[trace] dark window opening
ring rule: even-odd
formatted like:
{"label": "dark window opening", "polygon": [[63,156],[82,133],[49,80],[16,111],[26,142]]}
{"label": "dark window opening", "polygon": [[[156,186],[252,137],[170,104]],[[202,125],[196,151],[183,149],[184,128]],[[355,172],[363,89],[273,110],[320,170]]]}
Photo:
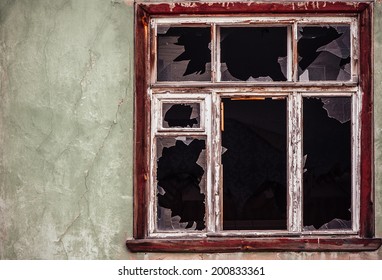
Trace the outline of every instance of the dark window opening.
{"label": "dark window opening", "polygon": [[287,27],[257,27],[255,28],[221,28],[221,73],[223,81],[235,81],[240,80],[245,81],[249,80],[278,81],[286,81],[287,61]]}
{"label": "dark window opening", "polygon": [[332,26],[328,27],[306,26],[299,29],[298,51],[299,59],[299,71],[300,81],[325,81],[329,80],[342,81],[350,80],[351,76],[350,57],[350,26]]}
{"label": "dark window opening", "polygon": [[175,138],[157,138],[157,202],[158,207],[157,228],[160,230],[177,230],[182,229],[201,230],[205,229],[205,202],[206,180],[204,175],[206,167],[205,140],[186,137],[179,137]]}
{"label": "dark window opening", "polygon": [[182,128],[191,127],[189,128],[196,127],[200,127],[200,104],[198,103],[176,104],[170,103],[163,103],[163,113],[164,117],[163,128],[181,127]]}
{"label": "dark window opening", "polygon": [[303,150],[305,161],[303,180],[303,222],[305,230],[328,229],[351,229],[351,177],[352,172],[351,155],[351,97],[325,97],[321,98],[303,98]]}
{"label": "dark window opening", "polygon": [[287,210],[286,154],[286,99],[261,99],[238,100],[223,97],[222,101],[224,108],[222,139],[223,190],[223,230],[262,230],[287,229],[286,208]]}
{"label": "dark window opening", "polygon": [[158,27],[157,42],[158,42],[157,51],[157,81],[209,81],[211,78],[211,51],[209,46],[211,41],[210,28],[184,27]]}

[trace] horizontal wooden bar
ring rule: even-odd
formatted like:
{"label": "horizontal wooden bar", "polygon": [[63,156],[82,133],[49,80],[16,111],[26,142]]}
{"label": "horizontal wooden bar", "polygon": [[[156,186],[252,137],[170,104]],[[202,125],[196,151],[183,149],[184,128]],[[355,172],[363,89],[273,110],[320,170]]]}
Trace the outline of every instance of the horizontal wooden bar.
{"label": "horizontal wooden bar", "polygon": [[212,238],[190,239],[134,239],[126,241],[127,248],[133,252],[196,252],[203,253],[233,252],[284,251],[373,251],[378,249],[382,243],[382,239],[378,238],[329,238],[327,237],[321,238],[247,238]]}
{"label": "horizontal wooden bar", "polygon": [[160,15],[193,14],[218,14],[251,13],[302,13],[317,12],[324,13],[353,12],[361,12],[369,6],[370,2],[358,2],[351,1],[347,2],[333,1],[311,1],[307,2],[301,1],[286,1],[276,3],[268,2],[236,2],[232,1],[212,2],[191,2],[165,3],[138,3],[144,10],[151,14]]}

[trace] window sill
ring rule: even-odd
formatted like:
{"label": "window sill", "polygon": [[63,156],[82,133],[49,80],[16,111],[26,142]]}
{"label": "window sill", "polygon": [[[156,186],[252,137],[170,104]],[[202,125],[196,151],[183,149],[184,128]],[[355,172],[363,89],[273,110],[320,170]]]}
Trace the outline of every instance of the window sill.
{"label": "window sill", "polygon": [[202,252],[206,253],[229,252],[238,252],[243,251],[247,252],[268,251],[373,251],[378,249],[382,243],[382,239],[378,238],[341,238],[337,237],[333,238],[307,238],[302,238],[214,238],[190,239],[132,239],[126,241],[127,248],[132,252]]}

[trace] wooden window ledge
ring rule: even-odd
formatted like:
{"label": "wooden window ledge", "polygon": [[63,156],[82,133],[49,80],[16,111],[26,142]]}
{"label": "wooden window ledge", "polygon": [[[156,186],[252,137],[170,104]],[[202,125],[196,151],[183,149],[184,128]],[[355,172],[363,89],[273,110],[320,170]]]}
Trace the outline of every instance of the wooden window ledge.
{"label": "wooden window ledge", "polygon": [[212,238],[190,239],[131,239],[126,241],[127,248],[132,252],[196,252],[200,253],[235,252],[248,252],[271,251],[332,251],[372,251],[376,250],[382,245],[382,238],[328,238],[307,238],[302,238]]}

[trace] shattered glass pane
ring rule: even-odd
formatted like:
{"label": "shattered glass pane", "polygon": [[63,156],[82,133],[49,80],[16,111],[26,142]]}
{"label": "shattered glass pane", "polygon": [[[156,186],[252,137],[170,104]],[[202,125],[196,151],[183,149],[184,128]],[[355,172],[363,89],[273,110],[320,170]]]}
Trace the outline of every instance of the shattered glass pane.
{"label": "shattered glass pane", "polygon": [[286,210],[287,200],[286,195],[287,191],[286,174],[287,165],[286,152],[286,99],[237,100],[226,98],[222,100],[224,105],[224,129],[222,133],[223,194],[223,230],[264,230],[287,229]]}
{"label": "shattered glass pane", "polygon": [[346,81],[351,79],[351,70],[350,63],[351,59],[350,48],[350,25],[338,25],[325,27],[321,26],[307,26],[299,28],[298,39],[299,71],[299,81]]}
{"label": "shattered glass pane", "polygon": [[186,127],[193,128],[193,127],[200,128],[200,103],[180,103],[176,104],[172,103],[163,103],[163,122],[162,124],[163,128],[168,128],[177,127],[186,128]]}
{"label": "shattered glass pane", "polygon": [[230,28],[221,28],[221,81],[286,81],[287,71],[287,27],[240,27]]}
{"label": "shattered glass pane", "polygon": [[211,58],[210,43],[211,39],[210,34],[210,28],[182,27],[158,27],[157,42],[157,81],[209,81],[211,78]]}
{"label": "shattered glass pane", "polygon": [[[351,119],[350,115],[351,109],[351,97],[324,97],[322,98],[303,98],[303,151],[305,159],[303,178],[303,217],[304,230],[343,229],[351,229]],[[336,104],[339,106],[328,106],[328,104]]]}
{"label": "shattered glass pane", "polygon": [[156,175],[157,183],[157,229],[162,230],[205,230],[205,209],[206,175],[205,176],[206,165],[205,138],[180,137],[174,138],[157,138],[157,171]]}

